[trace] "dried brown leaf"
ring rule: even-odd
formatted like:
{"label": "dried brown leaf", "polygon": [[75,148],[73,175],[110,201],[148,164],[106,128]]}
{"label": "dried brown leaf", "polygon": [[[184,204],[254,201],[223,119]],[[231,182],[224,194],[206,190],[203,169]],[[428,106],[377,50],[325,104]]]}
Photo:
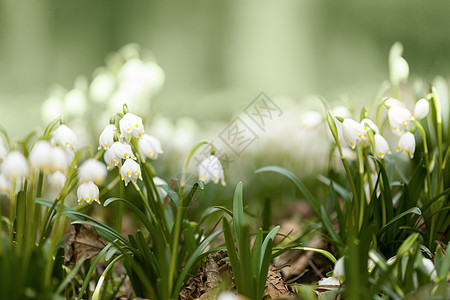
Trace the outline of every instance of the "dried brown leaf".
{"label": "dried brown leaf", "polygon": [[91,258],[98,254],[105,246],[105,245],[98,234],[95,228],[91,225],[74,224],[72,227],[69,239],[68,238],[65,254],[65,265],[74,264],[78,263],[84,255],[86,260]]}

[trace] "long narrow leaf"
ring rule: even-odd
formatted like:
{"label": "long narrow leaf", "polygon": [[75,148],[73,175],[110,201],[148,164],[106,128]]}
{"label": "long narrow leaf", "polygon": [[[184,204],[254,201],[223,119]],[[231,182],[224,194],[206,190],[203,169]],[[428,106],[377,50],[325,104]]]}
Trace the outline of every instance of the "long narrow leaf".
{"label": "long narrow leaf", "polygon": [[421,215],[422,212],[421,211],[418,207],[413,207],[395,217],[391,220],[385,225],[376,232],[376,235],[380,235],[391,226],[400,219],[408,215],[408,214],[412,214]]}
{"label": "long narrow leaf", "polygon": [[239,245],[241,239],[240,238],[241,228],[243,227],[244,223],[243,202],[243,183],[239,182],[235,190],[233,201],[233,223],[235,234],[236,241],[238,249],[240,248]]}

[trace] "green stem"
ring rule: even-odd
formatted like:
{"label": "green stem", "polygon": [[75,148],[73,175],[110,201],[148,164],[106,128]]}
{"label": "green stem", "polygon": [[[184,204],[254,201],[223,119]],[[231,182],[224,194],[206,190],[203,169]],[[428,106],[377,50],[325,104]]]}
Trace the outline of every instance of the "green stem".
{"label": "green stem", "polygon": [[119,261],[124,255],[125,254],[121,254],[118,256],[110,262],[102,274],[98,282],[97,283],[96,287],[92,296],[92,300],[98,300],[100,296],[100,291],[106,276],[118,260]]}
{"label": "green stem", "polygon": [[14,222],[15,217],[17,200],[17,196],[15,191],[16,189],[16,181],[17,180],[13,179],[12,189],[12,193],[10,207],[10,221],[9,240],[11,245],[13,244],[14,232],[14,226],[15,220]]}
{"label": "green stem", "polygon": [[[442,166],[443,158],[443,145],[442,147],[443,142],[442,138],[443,138],[442,118],[442,114],[441,103],[439,96],[435,88],[433,86],[432,89],[433,100],[436,112],[437,133],[438,153],[438,166]],[[438,189],[437,193],[442,192],[444,188],[444,183],[443,172],[442,168],[438,168]]]}
{"label": "green stem", "polygon": [[359,205],[359,210],[358,232],[361,229],[363,221],[364,213],[365,200],[364,193],[364,158],[362,145],[357,145],[356,150],[357,148],[357,153],[360,181],[360,186]]}

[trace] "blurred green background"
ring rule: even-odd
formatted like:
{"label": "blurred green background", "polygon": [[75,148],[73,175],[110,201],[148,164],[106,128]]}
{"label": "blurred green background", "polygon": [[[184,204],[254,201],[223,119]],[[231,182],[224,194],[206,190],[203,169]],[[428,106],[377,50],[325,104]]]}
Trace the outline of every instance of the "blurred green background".
{"label": "blurred green background", "polygon": [[198,120],[204,120],[220,118],[226,120],[244,107],[262,90],[272,96],[287,95],[299,100],[309,94],[318,94],[335,101],[343,92],[360,101],[369,101],[382,81],[388,78],[387,56],[393,43],[399,40],[404,46],[404,56],[409,63],[412,77],[420,76],[430,80],[438,74],[448,78],[450,74],[450,2],[413,0],[348,1],[274,1],[164,1],[86,0],[0,0],[0,122],[12,136],[23,136],[40,124],[40,104],[49,96],[49,88],[54,82],[71,89],[77,76],[83,75],[90,79],[94,68],[103,65],[107,54],[117,50],[127,43],[134,42],[151,51],[166,74],[165,86],[153,101],[152,109],[172,117],[191,116]]}

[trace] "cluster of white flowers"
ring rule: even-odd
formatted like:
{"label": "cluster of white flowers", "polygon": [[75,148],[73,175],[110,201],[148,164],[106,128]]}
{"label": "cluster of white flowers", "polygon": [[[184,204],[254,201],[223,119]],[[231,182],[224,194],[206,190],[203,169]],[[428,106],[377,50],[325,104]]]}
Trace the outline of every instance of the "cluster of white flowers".
{"label": "cluster of white flowers", "polygon": [[[14,150],[8,153],[4,145],[0,144],[0,158],[2,161],[0,176],[0,191],[8,196],[15,192],[20,191],[26,178],[33,172],[42,172],[46,174],[50,185],[57,189],[61,189],[66,180],[67,172],[73,162],[77,145],[77,137],[70,128],[63,124],[56,128],[53,133],[50,141],[44,140],[38,140],[33,146],[27,159],[21,152]],[[15,184],[15,190],[12,189]]]}
{"label": "cluster of white flowers", "polygon": [[158,139],[145,133],[142,119],[134,114],[130,113],[126,113],[119,122],[119,128],[111,124],[107,125],[99,137],[99,149],[105,149],[104,158],[107,169],[110,170],[116,166],[120,168],[121,178],[127,186],[130,181],[136,182],[138,178],[142,180],[140,165],[136,162],[137,158],[133,153],[131,145],[129,144],[132,138],[138,139],[138,147],[141,154],[151,159],[156,159],[159,154],[163,153],[161,145]]}

